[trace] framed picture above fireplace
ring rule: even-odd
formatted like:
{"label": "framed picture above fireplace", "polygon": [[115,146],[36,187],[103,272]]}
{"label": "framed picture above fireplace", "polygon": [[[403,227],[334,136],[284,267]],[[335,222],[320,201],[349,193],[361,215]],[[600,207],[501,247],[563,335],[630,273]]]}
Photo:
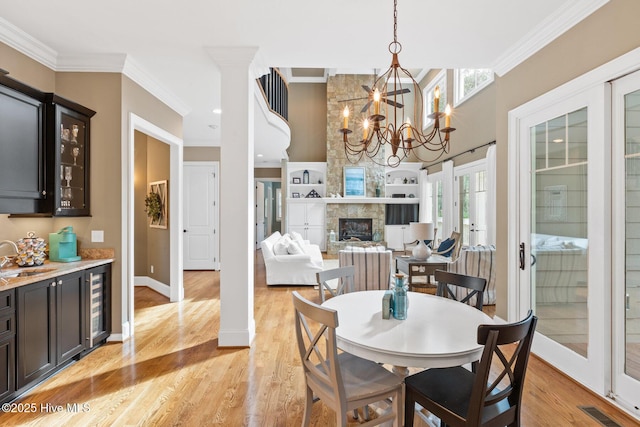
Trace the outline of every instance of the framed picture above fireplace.
{"label": "framed picture above fireplace", "polygon": [[344,180],[343,186],[344,190],[344,197],[366,197],[366,167],[350,166],[344,166],[343,176]]}

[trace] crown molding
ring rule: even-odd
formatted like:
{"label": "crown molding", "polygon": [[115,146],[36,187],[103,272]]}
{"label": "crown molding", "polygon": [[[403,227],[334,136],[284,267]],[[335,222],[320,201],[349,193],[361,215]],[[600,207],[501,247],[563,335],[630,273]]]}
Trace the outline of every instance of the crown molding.
{"label": "crown molding", "polygon": [[95,54],[73,55],[58,55],[57,65],[55,70],[59,72],[112,72],[121,73],[125,67],[128,55],[124,54],[112,53],[114,54]]}
{"label": "crown molding", "polygon": [[604,5],[610,0],[583,0],[579,2],[567,2],[528,33],[503,54],[494,64],[492,68],[498,76],[502,76],[523,62],[558,37]]}
{"label": "crown molding", "polygon": [[55,70],[57,62],[57,52],[48,46],[38,40],[4,19],[0,17],[0,41],[36,61],[46,66],[51,69]]}
{"label": "crown molding", "polygon": [[159,83],[134,60],[128,54],[122,72],[122,73],[139,85],[144,89],[157,98],[183,117],[188,114],[192,109],[183,102],[183,101],[167,90]]}
{"label": "crown molding", "polygon": [[0,42],[5,44],[23,54],[57,72],[111,72],[124,74],[181,116],[188,114],[191,109],[180,99],[168,91],[149,74],[145,71],[128,55],[116,53],[110,54],[60,55],[54,50],[4,19],[0,17]]}

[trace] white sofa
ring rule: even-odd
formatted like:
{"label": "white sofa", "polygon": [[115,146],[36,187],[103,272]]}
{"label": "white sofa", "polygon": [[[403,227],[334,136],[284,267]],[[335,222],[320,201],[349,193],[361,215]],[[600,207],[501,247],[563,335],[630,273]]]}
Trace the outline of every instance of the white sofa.
{"label": "white sofa", "polygon": [[267,285],[317,285],[316,273],[323,270],[323,259],[319,246],[302,239],[298,233],[286,234],[282,236],[280,232],[276,232],[261,242],[261,248],[265,264]]}

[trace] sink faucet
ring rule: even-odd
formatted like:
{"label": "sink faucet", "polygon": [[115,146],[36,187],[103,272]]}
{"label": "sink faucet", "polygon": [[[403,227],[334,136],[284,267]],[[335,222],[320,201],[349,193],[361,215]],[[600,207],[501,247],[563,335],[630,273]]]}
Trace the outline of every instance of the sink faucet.
{"label": "sink faucet", "polygon": [[[8,245],[12,247],[17,255],[19,252],[17,246],[13,241],[7,240],[3,240],[1,241],[0,242],[0,247],[4,245]],[[9,261],[9,257],[5,256],[1,257],[0,258],[0,271]]]}

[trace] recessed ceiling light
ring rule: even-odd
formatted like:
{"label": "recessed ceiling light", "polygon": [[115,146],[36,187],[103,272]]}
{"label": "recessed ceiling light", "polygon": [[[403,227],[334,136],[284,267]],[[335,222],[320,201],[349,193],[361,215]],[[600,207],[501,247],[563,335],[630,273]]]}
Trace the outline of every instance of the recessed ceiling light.
{"label": "recessed ceiling light", "polygon": [[212,112],[215,114],[221,114],[222,112],[223,111],[219,108],[215,108],[217,109],[213,109]]}
{"label": "recessed ceiling light", "polygon": [[564,140],[560,138],[558,139],[553,139],[553,142],[556,143],[560,143],[564,142]]}
{"label": "recessed ceiling light", "polygon": [[257,154],[257,157],[263,157],[263,155],[261,154]]}

